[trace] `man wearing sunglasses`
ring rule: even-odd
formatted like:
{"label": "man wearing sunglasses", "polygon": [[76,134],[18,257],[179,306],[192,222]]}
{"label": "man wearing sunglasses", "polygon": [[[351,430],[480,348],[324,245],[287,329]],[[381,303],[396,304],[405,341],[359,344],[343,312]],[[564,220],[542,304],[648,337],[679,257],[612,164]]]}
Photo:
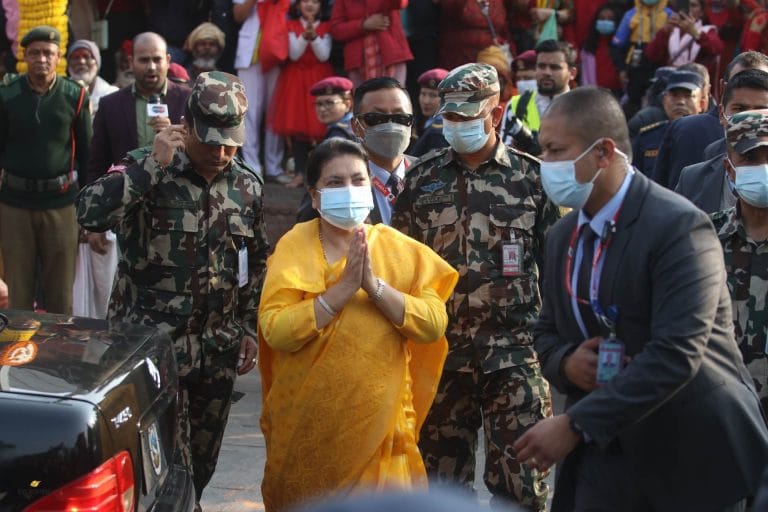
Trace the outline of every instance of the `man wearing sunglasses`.
{"label": "man wearing sunglasses", "polygon": [[354,116],[352,126],[353,130],[369,154],[369,162],[374,199],[374,208],[371,212],[369,219],[371,223],[379,223],[390,224],[392,208],[397,197],[403,190],[403,179],[412,159],[403,154],[411,141],[411,129],[414,119],[410,98],[401,84],[392,77],[380,77],[365,81],[355,90],[353,108]]}
{"label": "man wearing sunglasses", "polygon": [[450,146],[427,155],[407,173],[405,192],[398,197],[391,225],[429,246],[460,271],[459,283],[447,304],[450,320],[447,332],[449,351],[434,403],[421,431],[420,445],[430,479],[473,487],[478,427],[484,427],[486,452],[485,483],[493,495],[494,505],[502,506],[511,500],[534,512],[545,510],[547,495],[546,475],[516,461],[512,445],[531,425],[551,414],[550,390],[540,371],[538,360],[532,345],[532,324],[540,309],[539,274],[546,230],[559,219],[559,210],[544,195],[537,159],[503,145],[495,132],[503,114],[497,70],[486,64],[472,63],[453,69],[439,85],[444,135]]}

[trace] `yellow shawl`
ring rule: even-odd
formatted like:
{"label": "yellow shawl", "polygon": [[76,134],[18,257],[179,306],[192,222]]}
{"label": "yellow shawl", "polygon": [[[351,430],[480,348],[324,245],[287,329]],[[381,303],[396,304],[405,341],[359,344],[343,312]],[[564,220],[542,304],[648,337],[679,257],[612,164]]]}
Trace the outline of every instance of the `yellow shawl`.
{"label": "yellow shawl", "polygon": [[383,490],[389,487],[426,487],[426,473],[416,444],[419,431],[434,397],[447,351],[445,303],[457,281],[457,272],[427,247],[384,225],[365,226],[374,274],[405,294],[405,320],[403,326],[394,326],[380,312],[361,289],[328,326],[317,332],[312,300],[340,279],[345,263],[345,258],[329,266],[323,256],[318,234],[318,219],[297,225],[281,239],[269,261],[259,311],[260,341],[260,366],[263,389],[262,430],[266,439],[267,459],[262,489],[266,511],[276,511],[312,498],[361,490]]}

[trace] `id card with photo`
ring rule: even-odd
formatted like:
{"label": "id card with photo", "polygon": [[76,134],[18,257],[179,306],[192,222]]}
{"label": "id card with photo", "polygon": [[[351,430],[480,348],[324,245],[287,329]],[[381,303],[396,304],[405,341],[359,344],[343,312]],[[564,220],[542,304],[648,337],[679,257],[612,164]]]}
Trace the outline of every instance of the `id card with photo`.
{"label": "id card with photo", "polygon": [[597,384],[606,384],[616,376],[622,369],[624,362],[624,356],[625,352],[624,345],[621,341],[614,339],[606,339],[600,343],[598,353]]}

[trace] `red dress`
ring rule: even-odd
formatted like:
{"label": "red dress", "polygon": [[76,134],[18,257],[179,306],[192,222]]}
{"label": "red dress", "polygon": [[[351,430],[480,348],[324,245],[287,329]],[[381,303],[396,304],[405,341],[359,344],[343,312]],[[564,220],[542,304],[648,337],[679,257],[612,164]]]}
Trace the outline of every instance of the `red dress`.
{"label": "red dress", "polygon": [[[332,66],[327,62],[320,62],[315,55],[310,42],[298,61],[288,60],[279,77],[274,96],[273,106],[270,110],[269,120],[271,129],[279,135],[304,137],[315,140],[324,138],[327,128],[318,120],[314,105],[314,97],[309,94],[310,89],[316,82],[333,75]],[[289,20],[288,25],[288,30],[300,37],[304,30],[301,20]],[[321,37],[329,33],[329,22],[321,22],[316,28],[317,37]]]}

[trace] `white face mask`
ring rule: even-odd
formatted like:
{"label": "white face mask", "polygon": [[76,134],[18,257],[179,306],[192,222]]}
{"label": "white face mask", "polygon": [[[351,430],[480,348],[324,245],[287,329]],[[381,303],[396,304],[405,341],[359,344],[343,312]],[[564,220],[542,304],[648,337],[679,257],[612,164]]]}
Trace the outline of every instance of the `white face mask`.
{"label": "white face mask", "polygon": [[587,183],[579,183],[576,179],[575,163],[587,154],[595,145],[603,140],[602,138],[595,141],[573,160],[569,160],[549,162],[541,161],[541,171],[542,183],[546,193],[552,201],[559,205],[577,209],[581,209],[588,199],[591,193],[595,179],[600,175],[602,169],[598,169],[594,176]]}
{"label": "white face mask", "polygon": [[476,152],[483,148],[488,140],[490,133],[486,133],[484,128],[485,118],[481,118],[460,122],[454,122],[444,119],[443,122],[443,134],[446,140],[455,151],[460,154],[471,154]]}
{"label": "white face mask", "polygon": [[372,192],[370,186],[348,186],[335,188],[326,188],[318,190],[320,197],[320,205],[319,212],[322,218],[331,224],[341,229],[350,230],[362,224],[368,216],[374,205]]}
{"label": "white face mask", "polygon": [[519,94],[523,94],[525,92],[530,90],[533,91],[537,89],[537,83],[535,79],[530,79],[528,80],[517,80],[516,84]]}

